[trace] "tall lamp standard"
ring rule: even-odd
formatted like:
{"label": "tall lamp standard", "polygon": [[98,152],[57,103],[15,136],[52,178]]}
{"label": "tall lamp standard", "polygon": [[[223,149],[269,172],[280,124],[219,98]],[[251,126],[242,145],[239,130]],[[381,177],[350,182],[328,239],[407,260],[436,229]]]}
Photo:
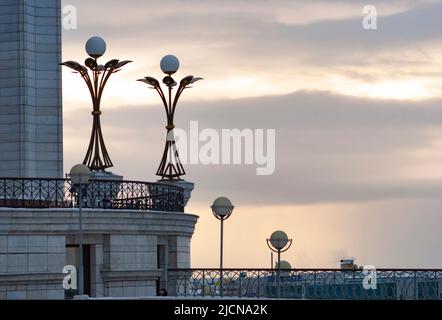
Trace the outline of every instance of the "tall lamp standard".
{"label": "tall lamp standard", "polygon": [[92,132],[89,145],[83,164],[88,166],[91,170],[98,171],[102,171],[113,166],[112,162],[106,148],[102,132],[100,117],[102,113],[100,109],[101,105],[101,101],[104,89],[111,75],[120,71],[122,67],[132,61],[121,61],[117,59],[113,59],[103,65],[99,64],[98,60],[106,51],[106,42],[100,37],[91,37],[86,44],[86,50],[89,57],[85,61],[85,66],[73,61],[67,61],[60,64],[73,70],[80,75],[85,82],[87,86],[91,96],[93,108],[92,114],[93,118],[93,123]]}
{"label": "tall lamp standard", "polygon": [[289,239],[286,233],[282,231],[275,231],[270,237],[267,241],[268,246],[273,252],[277,253],[278,260],[277,265],[277,297],[279,298],[281,297],[280,274],[281,276],[281,253],[285,252],[291,247],[292,243],[292,239]]}
{"label": "tall lamp standard", "polygon": [[[160,64],[161,69],[166,75],[162,82],[167,86],[167,93],[164,92],[158,80],[150,76],[137,80],[147,84],[158,93],[163,103],[166,112],[167,120],[167,124],[166,128],[167,132],[167,136],[162,159],[156,174],[158,176],[163,180],[174,181],[182,181],[181,177],[186,174],[183,166],[180,160],[173,131],[175,129],[174,118],[177,104],[184,90],[190,88],[192,84],[203,79],[198,77],[190,76],[184,77],[179,84],[171,77],[178,71],[180,64],[178,58],[173,55],[168,55],[163,57]],[[174,98],[172,93],[177,84],[178,85]]]}
{"label": "tall lamp standard", "polygon": [[78,273],[79,277],[78,281],[79,285],[79,295],[84,295],[84,283],[83,260],[83,227],[82,220],[83,198],[84,194],[87,190],[87,186],[91,178],[91,172],[87,165],[79,164],[74,166],[71,170],[69,175],[73,188],[78,195],[79,219],[79,268]]}
{"label": "tall lamp standard", "polygon": [[220,239],[220,293],[223,297],[223,230],[224,220],[229,218],[233,212],[234,207],[229,199],[225,197],[221,197],[216,199],[211,207],[213,215],[219,220],[221,224]]}

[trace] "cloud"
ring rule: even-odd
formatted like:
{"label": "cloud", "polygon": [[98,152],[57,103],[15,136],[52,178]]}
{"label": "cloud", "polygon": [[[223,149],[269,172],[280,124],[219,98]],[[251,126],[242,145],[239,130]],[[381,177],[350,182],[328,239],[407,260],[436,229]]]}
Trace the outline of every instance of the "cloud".
{"label": "cloud", "polygon": [[[197,182],[194,201],[210,201],[213,193],[224,192],[235,194],[243,204],[261,203],[272,204],[294,204],[371,201],[382,199],[435,197],[442,186],[441,174],[435,173],[432,180],[424,169],[420,175],[411,174],[412,169],[433,164],[440,160],[437,153],[427,159],[420,158],[418,153],[434,149],[433,144],[438,141],[437,131],[442,125],[442,112],[439,99],[420,103],[351,98],[322,92],[299,92],[288,95],[190,104],[183,101],[177,111],[176,124],[181,128],[188,130],[190,121],[198,120],[200,129],[213,128],[217,130],[233,128],[276,129],[276,171],[274,175],[265,177],[256,176],[256,166],[215,166],[187,165],[188,179]],[[158,105],[157,109],[125,106],[119,109],[103,110],[103,128],[109,151],[119,172],[130,178],[152,177],[161,157],[165,134],[163,109]],[[87,144],[89,133],[88,112],[82,113],[81,118],[76,119],[78,112],[65,112],[65,131],[67,150],[70,158]]]}
{"label": "cloud", "polygon": [[[186,165],[187,179],[197,183],[188,211],[201,215],[192,245],[193,266],[214,266],[217,262],[211,243],[217,243],[218,230],[208,206],[219,194],[231,197],[237,207],[226,231],[226,264],[233,267],[268,266],[268,252],[264,240],[273,230],[282,228],[295,238],[295,246],[284,257],[297,267],[338,267],[338,260],[345,255],[355,256],[357,263],[386,267],[436,267],[442,262],[434,252],[441,240],[437,228],[440,224],[442,140],[440,136],[442,118],[441,53],[442,1],[370,1],[379,9],[378,31],[362,30],[362,7],[367,4],[365,0],[340,1],[282,0],[185,0],[131,0],[129,5],[124,1],[62,1],[78,7],[80,29],[63,33],[63,54],[65,60],[81,60],[85,58],[83,43],[90,35],[103,35],[109,44],[106,57],[135,60],[111,80],[103,98],[102,124],[107,148],[115,165],[113,171],[133,180],[153,180],[163,151],[165,136],[165,115],[156,95],[134,80],[146,75],[160,76],[159,60],[164,54],[173,53],[180,57],[182,64],[179,76],[189,73],[207,78],[184,95],[177,111],[176,124],[187,130],[190,120],[198,120],[200,128],[275,128],[277,133],[276,173],[267,177],[256,177],[256,166],[204,166]],[[89,98],[81,80],[66,72],[64,78],[65,170],[83,159],[89,139],[92,121]]]}
{"label": "cloud", "polygon": [[[146,42],[141,44],[149,47],[154,50],[160,46],[173,47],[199,44],[210,48],[215,44],[228,44],[225,49],[234,48],[255,49],[253,53],[258,56],[275,48],[286,49],[304,48],[309,53],[318,48],[326,49],[327,54],[344,51],[350,47],[354,50],[378,51],[380,47],[393,46],[406,42],[423,42],[441,37],[441,23],[440,14],[442,5],[441,1],[391,1],[387,6],[395,9],[386,9],[383,1],[374,2],[381,17],[378,32],[368,32],[362,28],[362,8],[366,5],[366,1],[299,1],[295,3],[290,0],[266,1],[254,1],[252,6],[249,1],[223,1],[221,6],[219,1],[203,1],[199,0],[189,1],[132,1],[130,7],[119,2],[113,2],[106,6],[99,2],[93,3],[78,0],[71,3],[78,7],[80,29],[76,32],[65,32],[65,38],[79,40],[91,32],[102,33],[125,44],[131,44],[130,48],[140,48],[140,42],[133,40],[144,38]],[[273,18],[281,11],[305,18],[308,14],[320,17],[306,24],[284,24]],[[353,14],[336,20],[328,18],[338,15],[348,7],[352,8]],[[273,54],[297,55],[301,51],[285,50],[274,50]],[[129,15],[132,19],[115,19],[122,15]],[[262,46],[264,38],[267,45]]]}
{"label": "cloud", "polygon": [[[148,74],[161,74],[158,65],[162,55],[174,53],[182,60],[182,72],[195,74],[211,80],[200,84],[202,90],[195,93],[195,100],[212,100],[288,93],[299,90],[324,90],[352,96],[406,99],[422,99],[442,96],[442,87],[440,81],[442,47],[439,43],[442,35],[442,2],[426,1],[407,1],[375,2],[380,14],[378,31],[366,31],[361,26],[363,1],[344,2],[340,1],[290,1],[286,0],[270,1],[236,1],[209,1],[131,1],[131,7],[119,2],[93,3],[78,0],[72,3],[78,7],[79,29],[75,31],[65,31],[63,35],[64,49],[64,59],[84,59],[83,43],[89,36],[97,34],[104,36],[108,41],[107,58],[131,59],[135,62],[109,84],[109,92],[116,93],[123,89],[127,93],[124,98],[112,93],[112,104],[131,103],[136,104],[146,95],[139,86],[132,85],[133,80]],[[307,17],[308,22],[296,23],[281,22],[278,16],[282,12],[290,16]],[[65,92],[66,99],[79,100],[71,90]],[[66,73],[64,79],[78,88],[81,83],[73,83]],[[126,15],[131,19],[117,19]]]}

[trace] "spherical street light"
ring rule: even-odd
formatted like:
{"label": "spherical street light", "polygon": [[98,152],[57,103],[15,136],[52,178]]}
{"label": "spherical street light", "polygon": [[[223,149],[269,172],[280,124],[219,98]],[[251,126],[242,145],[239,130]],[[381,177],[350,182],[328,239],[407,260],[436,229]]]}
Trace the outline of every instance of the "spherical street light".
{"label": "spherical street light", "polygon": [[106,43],[103,38],[96,36],[94,36],[89,39],[86,43],[85,49],[89,56],[95,59],[99,58],[99,57],[103,56],[106,51]]}
{"label": "spherical street light", "polygon": [[225,197],[220,197],[216,199],[211,207],[213,214],[219,219],[225,220],[226,219],[232,214],[234,207],[229,199]]}
{"label": "spherical street light", "polygon": [[286,261],[280,261],[279,263],[277,262],[275,266],[276,270],[278,270],[282,278],[285,278],[290,276],[290,273],[292,269],[292,267],[290,263]]}
{"label": "spherical street light", "polygon": [[160,65],[162,71],[170,76],[178,71],[179,67],[180,67],[180,63],[177,57],[173,55],[167,55],[162,58]]}
{"label": "spherical street light", "polygon": [[285,232],[281,231],[276,231],[271,235],[270,239],[270,243],[276,250],[280,250],[284,248],[287,244],[289,240],[287,235]]}
{"label": "spherical street light", "polygon": [[82,295],[84,294],[84,268],[83,245],[83,224],[82,219],[83,197],[83,193],[85,193],[87,189],[87,185],[91,178],[91,171],[86,165],[82,164],[78,164],[73,167],[70,171],[70,177],[73,188],[78,194],[79,222],[79,266],[78,270],[79,288],[79,294]]}
{"label": "spherical street light", "polygon": [[74,186],[75,185],[84,185],[88,183],[91,178],[91,172],[89,168],[86,165],[82,164],[78,164],[73,167],[70,172],[70,178]]}
{"label": "spherical street light", "polygon": [[234,207],[229,199],[225,197],[218,197],[213,203],[211,207],[213,215],[221,222],[220,243],[220,293],[223,297],[223,233],[224,233],[223,229],[224,221],[230,217],[233,212]]}
{"label": "spherical street light", "polygon": [[[280,298],[281,296],[281,270],[284,265],[281,259],[281,253],[287,251],[291,247],[292,243],[292,239],[289,239],[286,233],[282,231],[276,231],[272,233],[269,239],[267,239],[267,244],[271,251],[277,253],[277,265],[276,263],[277,271],[277,297]],[[273,252],[272,254],[272,262],[273,260]],[[273,268],[273,261],[272,266]]]}
{"label": "spherical street light", "polygon": [[279,263],[277,262],[275,266],[277,268],[275,269],[286,270],[291,270],[292,268],[291,264],[289,262],[285,261],[280,261]]}

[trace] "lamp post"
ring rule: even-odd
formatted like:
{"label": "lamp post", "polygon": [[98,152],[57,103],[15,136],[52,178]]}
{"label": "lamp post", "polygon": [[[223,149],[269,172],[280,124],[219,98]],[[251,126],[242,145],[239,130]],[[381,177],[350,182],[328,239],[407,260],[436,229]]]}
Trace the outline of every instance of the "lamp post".
{"label": "lamp post", "polygon": [[178,84],[172,77],[178,70],[180,66],[178,58],[172,55],[168,55],[163,57],[160,64],[161,69],[167,76],[162,80],[168,90],[167,95],[163,90],[159,81],[152,77],[147,77],[137,80],[147,84],[159,94],[165,108],[167,119],[167,135],[165,147],[160,165],[157,171],[156,175],[161,177],[162,180],[176,180],[180,181],[182,176],[186,174],[183,166],[180,160],[176,145],[175,137],[173,131],[175,127],[174,121],[174,117],[178,101],[185,89],[192,88],[189,86],[203,78],[188,76],[181,80],[175,95],[174,98],[172,93],[174,89]]}
{"label": "lamp post", "polygon": [[225,197],[221,197],[216,199],[211,207],[213,215],[219,220],[221,224],[220,237],[220,290],[221,298],[223,295],[223,231],[224,221],[230,217],[233,212],[234,207],[229,199]]}
{"label": "lamp post", "polygon": [[98,64],[98,58],[102,56],[106,50],[106,43],[101,37],[91,37],[86,44],[86,51],[90,57],[85,60],[85,66],[73,61],[67,61],[60,64],[74,70],[75,73],[79,73],[85,82],[89,90],[92,99],[93,109],[92,113],[93,119],[93,123],[92,132],[89,145],[83,164],[88,166],[91,170],[102,171],[113,166],[112,162],[108,153],[105,145],[101,127],[101,122],[100,117],[102,113],[100,108],[103,91],[111,75],[121,70],[123,66],[132,61],[120,61],[116,59],[111,60],[104,65]]}
{"label": "lamp post", "polygon": [[267,240],[267,244],[270,249],[278,255],[277,257],[278,261],[276,267],[277,265],[277,297],[280,298],[281,296],[280,275],[281,267],[281,253],[285,252],[291,247],[292,243],[292,239],[288,239],[288,237],[286,233],[282,231],[275,231]]}
{"label": "lamp post", "polygon": [[78,281],[79,285],[79,295],[84,295],[84,282],[83,259],[83,232],[82,217],[83,199],[84,193],[86,190],[91,177],[91,172],[87,166],[82,164],[78,164],[71,169],[69,176],[73,186],[78,195],[79,219],[79,268],[78,273],[79,277]]}

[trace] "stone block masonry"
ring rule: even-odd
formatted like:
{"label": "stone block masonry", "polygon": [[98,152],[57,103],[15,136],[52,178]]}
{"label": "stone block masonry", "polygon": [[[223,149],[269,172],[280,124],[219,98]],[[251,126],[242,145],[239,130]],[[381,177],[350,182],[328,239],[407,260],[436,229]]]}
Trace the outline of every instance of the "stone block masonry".
{"label": "stone block masonry", "polygon": [[62,177],[63,173],[61,70],[59,64],[61,60],[61,7],[60,0],[0,0],[0,177]]}
{"label": "stone block masonry", "polygon": [[24,299],[59,299],[63,297],[64,293],[63,289],[60,285],[62,278],[61,271],[65,264],[65,237],[54,235],[0,235],[0,300],[9,299],[9,300]]}
{"label": "stone block masonry", "polygon": [[[168,287],[166,269],[190,268],[190,244],[198,217],[190,214],[163,212],[144,212],[125,210],[117,210],[85,209],[83,215],[83,242],[87,248],[89,263],[85,264],[86,283],[91,297],[144,297],[157,295],[157,289]],[[63,268],[67,265],[73,265],[79,269],[78,253],[79,235],[78,209],[20,209],[0,208],[0,299],[63,299],[65,294],[63,286]]]}

